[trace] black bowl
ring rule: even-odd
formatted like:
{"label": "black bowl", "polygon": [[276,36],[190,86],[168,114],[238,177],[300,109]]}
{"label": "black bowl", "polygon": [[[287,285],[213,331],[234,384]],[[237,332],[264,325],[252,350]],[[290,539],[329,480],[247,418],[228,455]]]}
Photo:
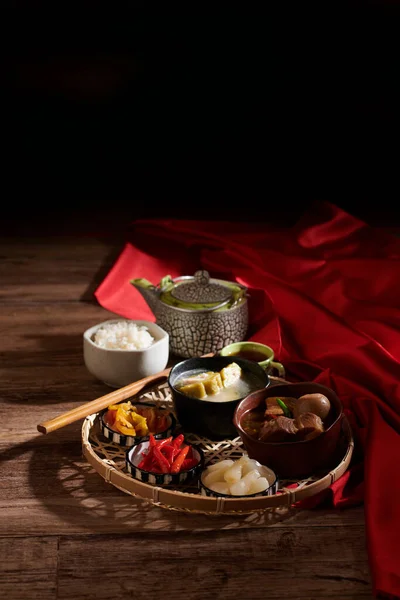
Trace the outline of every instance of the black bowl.
{"label": "black bowl", "polygon": [[248,374],[254,381],[252,391],[267,388],[270,384],[270,379],[267,373],[258,363],[242,358],[226,356],[214,356],[210,357],[195,357],[184,360],[175,365],[171,370],[168,377],[168,382],[171,392],[176,416],[180,424],[185,431],[205,437],[211,440],[231,439],[239,436],[233,422],[234,411],[239,403],[249,392],[240,398],[233,400],[221,402],[205,400],[187,396],[179,391],[174,385],[183,374],[198,370],[207,371],[219,371],[233,362],[237,363],[241,368],[244,374]]}

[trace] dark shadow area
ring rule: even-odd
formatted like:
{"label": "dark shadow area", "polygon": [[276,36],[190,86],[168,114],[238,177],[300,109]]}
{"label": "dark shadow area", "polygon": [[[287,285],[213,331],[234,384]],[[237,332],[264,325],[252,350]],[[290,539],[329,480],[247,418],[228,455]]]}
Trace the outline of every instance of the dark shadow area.
{"label": "dark shadow area", "polygon": [[234,11],[206,11],[202,14],[188,11],[133,11],[132,15],[80,16],[70,20],[56,19],[49,28],[41,10],[6,17],[3,26],[7,33],[3,79],[3,147],[6,157],[3,166],[3,234],[21,233],[108,232],[121,232],[132,219],[163,217],[218,220],[295,222],[314,200],[327,200],[374,225],[398,225],[399,217],[398,141],[400,132],[398,70],[398,7],[382,3],[348,3],[344,9],[328,15],[313,8],[312,20],[300,9],[281,14]]}
{"label": "dark shadow area", "polygon": [[224,530],[241,528],[262,527],[288,520],[299,512],[295,507],[282,506],[278,508],[252,514],[223,515],[219,514],[198,514],[194,511],[167,510],[166,507],[160,508],[122,491],[106,482],[90,465],[82,455],[80,432],[82,424],[75,423],[65,428],[68,432],[69,442],[66,432],[55,432],[14,445],[0,452],[0,463],[5,472],[10,461],[18,461],[23,464],[29,461],[29,487],[33,497],[37,498],[56,519],[75,530],[99,533],[112,533],[155,532],[189,530],[207,531],[211,529]]}

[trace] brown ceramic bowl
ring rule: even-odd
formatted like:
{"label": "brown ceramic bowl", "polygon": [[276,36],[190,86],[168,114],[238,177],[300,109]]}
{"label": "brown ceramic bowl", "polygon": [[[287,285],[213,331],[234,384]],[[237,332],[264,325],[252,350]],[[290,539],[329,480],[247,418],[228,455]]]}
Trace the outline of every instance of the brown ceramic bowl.
{"label": "brown ceramic bowl", "polygon": [[[297,478],[309,476],[320,469],[330,467],[337,450],[341,428],[341,423],[343,415],[343,407],[335,392],[331,389],[315,382],[301,382],[272,385],[267,388],[258,390],[250,394],[239,403],[235,410],[233,421],[235,427],[249,456],[274,470],[280,478]],[[251,437],[242,427],[243,420],[249,411],[265,403],[265,398],[278,396],[287,397],[298,397],[311,393],[322,393],[330,400],[331,408],[325,424],[325,431],[313,439],[293,442],[264,442]]]}

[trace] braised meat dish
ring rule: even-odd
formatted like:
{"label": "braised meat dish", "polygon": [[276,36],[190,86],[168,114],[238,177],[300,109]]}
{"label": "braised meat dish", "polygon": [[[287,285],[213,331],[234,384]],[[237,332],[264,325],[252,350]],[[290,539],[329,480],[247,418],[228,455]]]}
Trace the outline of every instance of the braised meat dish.
{"label": "braised meat dish", "polygon": [[325,429],[325,422],[330,413],[330,403],[327,397],[322,394],[307,394],[299,398],[287,397],[274,397],[266,398],[265,405],[249,412],[243,423],[243,427],[249,435],[265,442],[284,442],[310,440],[320,435]]}

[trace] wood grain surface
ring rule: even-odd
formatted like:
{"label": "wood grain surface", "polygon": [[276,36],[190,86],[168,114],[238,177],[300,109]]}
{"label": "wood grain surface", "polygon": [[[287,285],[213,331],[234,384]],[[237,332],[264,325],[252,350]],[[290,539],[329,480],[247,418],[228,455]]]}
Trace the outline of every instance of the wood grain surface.
{"label": "wood grain surface", "polygon": [[67,236],[38,238],[8,236],[0,239],[0,320],[1,342],[0,387],[1,392],[0,471],[0,597],[12,600],[50,599],[87,600],[106,598],[146,600],[183,597],[195,600],[245,598],[253,599],[278,598],[302,599],[337,598],[343,600],[373,598],[366,546],[363,508],[292,510],[280,518],[269,514],[240,516],[200,515],[154,507],[126,494],[107,483],[91,468],[82,456],[80,435],[82,422],[76,422],[46,435],[37,432],[37,424],[108,393],[110,389],[90,375],[83,362],[83,332],[90,326],[115,316],[98,305],[93,293],[123,248],[123,237]]}

